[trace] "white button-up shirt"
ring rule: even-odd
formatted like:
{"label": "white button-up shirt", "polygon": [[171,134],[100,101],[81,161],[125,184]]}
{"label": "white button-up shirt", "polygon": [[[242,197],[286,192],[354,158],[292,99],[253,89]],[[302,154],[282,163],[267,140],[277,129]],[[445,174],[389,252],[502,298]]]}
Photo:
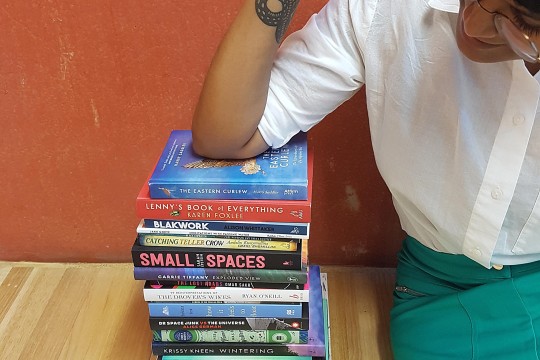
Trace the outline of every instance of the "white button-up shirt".
{"label": "white button-up shirt", "polygon": [[466,255],[489,269],[494,264],[518,264],[540,259],[540,127],[536,121],[540,84],[525,68],[523,60],[488,64],[475,63],[462,56],[454,37],[459,1],[436,0],[331,0],[320,13],[312,17],[304,29],[290,36],[279,51],[272,75],[267,106],[259,128],[268,145],[279,147],[298,131],[306,131],[354,94],[361,86],[365,86],[372,142],[378,168],[390,191],[403,228],[409,234],[436,251]]}

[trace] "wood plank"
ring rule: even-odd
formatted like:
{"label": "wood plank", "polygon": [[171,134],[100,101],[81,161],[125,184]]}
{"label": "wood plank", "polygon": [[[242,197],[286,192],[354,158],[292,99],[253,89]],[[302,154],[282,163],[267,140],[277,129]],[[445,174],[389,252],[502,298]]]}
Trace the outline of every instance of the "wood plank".
{"label": "wood plank", "polygon": [[392,290],[394,286],[395,269],[386,269],[343,267],[322,267],[328,274],[329,301],[332,343],[332,350],[335,359],[364,359],[369,360],[376,359],[389,360],[393,358],[390,350],[389,331],[389,311],[392,305]]}
{"label": "wood plank", "polygon": [[[9,273],[11,271],[12,267],[13,266],[2,266],[1,262],[0,265],[0,284],[2,283]],[[0,296],[2,296],[1,294]]]}
{"label": "wood plank", "polygon": [[[148,359],[151,353],[150,346],[151,336],[148,325],[148,314],[145,310],[146,304],[142,298],[142,284],[134,281],[131,273],[127,268],[98,268],[94,274],[94,281],[88,293],[74,323],[73,330],[58,359],[64,359],[68,360],[78,358],[93,359],[122,359],[125,355],[127,348],[131,357],[138,359]],[[87,271],[83,269],[77,269],[78,272]],[[102,334],[96,338],[95,333]]]}
{"label": "wood plank", "polygon": [[32,267],[17,268],[3,267],[8,270],[0,286],[0,319],[4,319],[7,312],[18,295],[23,286],[30,275],[32,271]]}
{"label": "wood plank", "polygon": [[57,341],[57,337],[52,334],[47,333],[46,329],[39,325],[41,319],[50,305],[49,300],[53,295],[57,284],[61,281],[65,271],[63,268],[48,268],[46,269],[32,269],[31,273],[22,286],[16,298],[14,298],[0,324],[0,337],[2,340],[0,343],[0,354],[7,354],[8,356],[0,358],[10,358],[35,359],[32,357],[21,357],[26,347],[34,347],[34,345],[39,339],[29,335],[37,329],[39,332],[38,337],[44,339],[51,339],[51,341]]}
{"label": "wood plank", "polygon": [[[73,330],[73,325],[77,315],[81,308],[88,294],[89,289],[94,285],[94,274],[88,277],[88,282],[83,281],[85,278],[73,268],[68,267],[65,271],[60,281],[50,286],[52,293],[41,316],[35,326],[27,331],[26,336],[32,341],[27,341],[20,356],[23,359],[29,359],[58,358],[65,343]],[[42,335],[47,333],[47,337]],[[40,269],[42,272],[46,269]]]}

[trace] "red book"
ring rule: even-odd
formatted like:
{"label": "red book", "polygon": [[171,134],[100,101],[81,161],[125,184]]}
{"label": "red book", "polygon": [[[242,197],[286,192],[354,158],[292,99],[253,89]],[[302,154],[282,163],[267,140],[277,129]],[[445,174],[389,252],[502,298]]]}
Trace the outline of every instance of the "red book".
{"label": "red book", "polygon": [[226,221],[273,222],[298,222],[307,223],[311,222],[312,184],[313,172],[313,150],[309,148],[308,155],[308,200],[234,200],[212,199],[151,199],[147,181],[143,186],[137,197],[136,204],[136,215],[140,218],[147,218],[165,220],[193,220]]}

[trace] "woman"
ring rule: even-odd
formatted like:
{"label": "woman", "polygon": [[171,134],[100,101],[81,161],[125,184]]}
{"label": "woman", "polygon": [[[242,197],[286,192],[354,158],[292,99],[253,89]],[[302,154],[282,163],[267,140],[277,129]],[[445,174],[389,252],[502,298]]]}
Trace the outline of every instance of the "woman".
{"label": "woman", "polygon": [[297,131],[307,131],[365,85],[373,147],[378,168],[390,191],[402,225],[408,236],[399,255],[391,323],[391,336],[395,359],[538,359],[540,324],[540,165],[540,127],[535,123],[540,89],[536,76],[540,59],[540,1],[523,0],[332,0],[300,30],[279,45],[299,0],[247,0],[218,49],[205,83],[193,123],[194,149],[207,157],[245,158],[287,142]]}

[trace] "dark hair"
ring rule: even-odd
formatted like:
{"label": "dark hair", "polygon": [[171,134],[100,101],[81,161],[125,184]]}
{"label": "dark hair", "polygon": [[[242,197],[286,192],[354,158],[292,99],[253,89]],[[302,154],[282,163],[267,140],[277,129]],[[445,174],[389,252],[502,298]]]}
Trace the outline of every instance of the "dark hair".
{"label": "dark hair", "polygon": [[526,8],[530,11],[536,14],[540,14],[540,1],[536,0],[516,0],[516,3]]}

